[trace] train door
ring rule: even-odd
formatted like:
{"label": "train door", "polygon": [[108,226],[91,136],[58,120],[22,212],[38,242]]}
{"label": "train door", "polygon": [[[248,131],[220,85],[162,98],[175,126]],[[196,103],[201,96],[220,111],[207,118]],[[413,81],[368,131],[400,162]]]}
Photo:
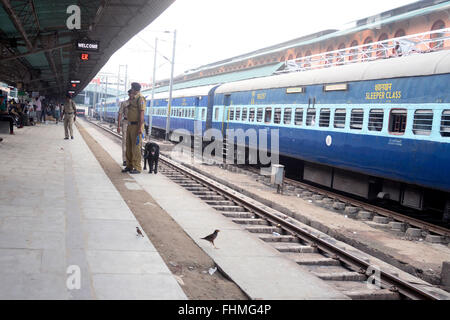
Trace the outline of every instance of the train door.
{"label": "train door", "polygon": [[193,132],[195,136],[201,136],[202,134],[202,126],[201,109],[199,106],[201,97],[195,97],[194,108],[194,132]]}
{"label": "train door", "polygon": [[222,137],[226,138],[226,131],[228,128],[229,113],[229,109],[231,102],[231,96],[229,93],[228,95],[224,95],[224,104],[222,120]]}
{"label": "train door", "polygon": [[207,113],[206,117],[205,130],[212,128],[212,124],[214,105],[214,98],[215,90],[220,86],[216,85],[218,86],[213,87],[208,93]]}
{"label": "train door", "polygon": [[229,153],[229,149],[231,148],[227,139],[227,131],[229,122],[229,118],[231,101],[231,96],[229,93],[228,95],[224,95],[224,105],[222,121],[222,137],[223,141],[222,148],[222,154],[224,158],[225,159]]}

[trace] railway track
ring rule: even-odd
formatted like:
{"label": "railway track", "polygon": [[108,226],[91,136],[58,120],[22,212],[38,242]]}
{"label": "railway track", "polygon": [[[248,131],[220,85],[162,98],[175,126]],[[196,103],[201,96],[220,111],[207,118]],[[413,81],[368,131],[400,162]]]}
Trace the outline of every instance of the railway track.
{"label": "railway track", "polygon": [[[284,184],[283,188],[285,189],[289,186],[293,187],[293,188],[312,193],[311,195],[320,195],[326,198],[343,203],[346,205],[354,207],[365,211],[371,213],[370,217],[376,215],[389,218],[392,221],[403,223],[405,228],[414,227],[418,228],[428,233],[450,238],[450,230],[442,226],[436,225],[429,222],[418,219],[384,208],[358,200],[353,198],[317,187],[310,184],[287,178],[284,178]],[[258,171],[247,166],[243,170],[249,170],[254,173]]]}
{"label": "railway track", "polygon": [[[392,272],[375,268],[365,254],[358,254],[356,249],[349,250],[330,237],[318,232],[291,219],[286,215],[264,205],[181,164],[160,154],[160,172],[204,201],[226,217],[230,218],[233,222],[241,225],[248,231],[257,235],[260,239],[286,255],[287,259],[293,259],[296,263],[335,287],[349,297],[353,299],[392,299],[435,300],[450,299],[450,294],[431,285],[417,278],[405,280]],[[368,284],[374,277],[374,271],[378,271],[378,285]],[[99,125],[92,123],[119,138],[118,134]]]}

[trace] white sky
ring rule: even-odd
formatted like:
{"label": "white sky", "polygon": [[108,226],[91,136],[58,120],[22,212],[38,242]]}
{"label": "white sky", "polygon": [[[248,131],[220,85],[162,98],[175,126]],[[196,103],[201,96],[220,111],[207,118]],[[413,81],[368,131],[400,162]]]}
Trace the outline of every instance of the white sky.
{"label": "white sky", "polygon": [[128,64],[128,80],[151,83],[155,37],[159,38],[156,74],[157,80],[170,78],[170,65],[162,56],[171,59],[172,53],[173,34],[160,32],[166,30],[177,30],[175,61],[175,76],[189,69],[242,54],[313,33],[328,29],[341,29],[348,23],[414,2],[410,0],[380,0],[376,1],[356,0],[343,0],[339,1],[327,0],[177,0],[148,26],[115,53],[101,71],[117,75],[119,64]]}

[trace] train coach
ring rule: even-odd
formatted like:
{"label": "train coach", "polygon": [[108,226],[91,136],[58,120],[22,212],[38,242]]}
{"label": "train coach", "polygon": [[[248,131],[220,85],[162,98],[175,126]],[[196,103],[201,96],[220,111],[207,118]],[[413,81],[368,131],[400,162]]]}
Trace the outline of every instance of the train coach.
{"label": "train coach", "polygon": [[[206,130],[213,128],[227,138],[227,129],[244,132],[244,139],[233,138],[227,142],[234,143],[235,149],[242,141],[247,152],[262,149],[261,141],[251,145],[248,135],[249,129],[268,129],[267,151],[271,150],[270,132],[275,129],[277,133],[280,159],[299,178],[334,189],[369,199],[382,198],[397,202],[404,206],[417,209],[432,208],[448,213],[450,208],[450,52],[443,51],[314,70],[284,74],[229,83],[177,90],[173,91],[170,121],[171,134],[180,129],[192,136],[195,127],[204,134]],[[165,134],[169,92],[156,93],[152,112],[153,134],[161,136]],[[117,119],[117,105],[112,103],[97,109],[107,119]],[[146,123],[149,122],[150,100],[147,95]]]}
{"label": "train coach", "polygon": [[[420,209],[437,206],[441,211],[450,210],[450,52],[443,51],[314,70],[273,76],[224,84],[218,87],[215,93],[212,115],[212,126],[226,134],[225,129],[277,129],[279,137],[279,155],[290,160],[288,165],[297,167],[298,177],[312,182],[369,199],[379,197],[398,202],[405,206]],[[240,144],[235,137],[234,144]],[[249,147],[247,138],[244,143]]]}
{"label": "train coach", "polygon": [[[192,136],[197,132],[202,136],[207,128],[208,114],[208,109],[211,109],[214,101],[214,92],[218,85],[209,85],[173,91],[171,109],[170,124],[171,140],[179,141],[181,135],[188,135]],[[156,93],[154,99],[154,104],[152,114],[152,134],[163,137],[165,135],[167,116],[169,92]],[[150,101],[147,99],[147,109],[149,114]],[[146,115],[146,121],[148,124],[148,115]],[[209,117],[209,122],[212,120]]]}

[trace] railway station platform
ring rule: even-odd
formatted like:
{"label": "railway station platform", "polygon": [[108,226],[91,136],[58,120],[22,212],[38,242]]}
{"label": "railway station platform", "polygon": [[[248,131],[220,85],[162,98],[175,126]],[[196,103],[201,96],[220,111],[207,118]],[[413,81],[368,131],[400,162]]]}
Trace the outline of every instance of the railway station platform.
{"label": "railway station platform", "polygon": [[[21,128],[14,136],[4,136],[0,145],[0,299],[64,299],[68,300],[89,299],[158,299],[185,300],[187,296],[175,275],[165,263],[157,249],[144,232],[144,237],[137,236],[136,227],[143,229],[127,203],[113,184],[75,125],[74,140],[64,140],[63,126],[52,124]],[[308,272],[300,272],[297,264],[226,218],[180,186],[161,174],[154,175],[144,174],[136,175],[122,174],[127,185],[150,194],[160,206],[214,262],[250,299],[349,299],[345,295]],[[80,118],[77,124],[97,142],[118,164],[122,164],[120,144]],[[222,230],[216,242],[218,250],[200,238],[216,228]]]}
{"label": "railway station platform", "polygon": [[[138,175],[126,175],[134,180],[137,184],[136,189],[143,190],[150,194],[160,207],[175,220],[196,244],[213,259],[218,268],[240,287],[251,300],[310,300],[315,299],[338,300],[348,300],[347,296],[305,270],[301,273],[301,267],[293,261],[286,258],[276,249],[260,240],[257,236],[246,231],[241,225],[235,224],[194,195],[162,174],[148,174],[148,171]],[[117,138],[103,132],[88,122],[82,121],[78,124],[111,156],[118,165],[122,165],[121,148]],[[217,249],[206,241],[199,239],[216,229],[221,230],[215,242]]]}
{"label": "railway station platform", "polygon": [[64,140],[63,126],[52,124],[21,128],[14,136],[4,135],[0,148],[0,299],[66,299],[70,300],[111,299],[187,299],[185,294],[151,242],[144,233],[144,237],[137,237],[136,228],[139,223],[105,173],[75,127],[74,140]]}

